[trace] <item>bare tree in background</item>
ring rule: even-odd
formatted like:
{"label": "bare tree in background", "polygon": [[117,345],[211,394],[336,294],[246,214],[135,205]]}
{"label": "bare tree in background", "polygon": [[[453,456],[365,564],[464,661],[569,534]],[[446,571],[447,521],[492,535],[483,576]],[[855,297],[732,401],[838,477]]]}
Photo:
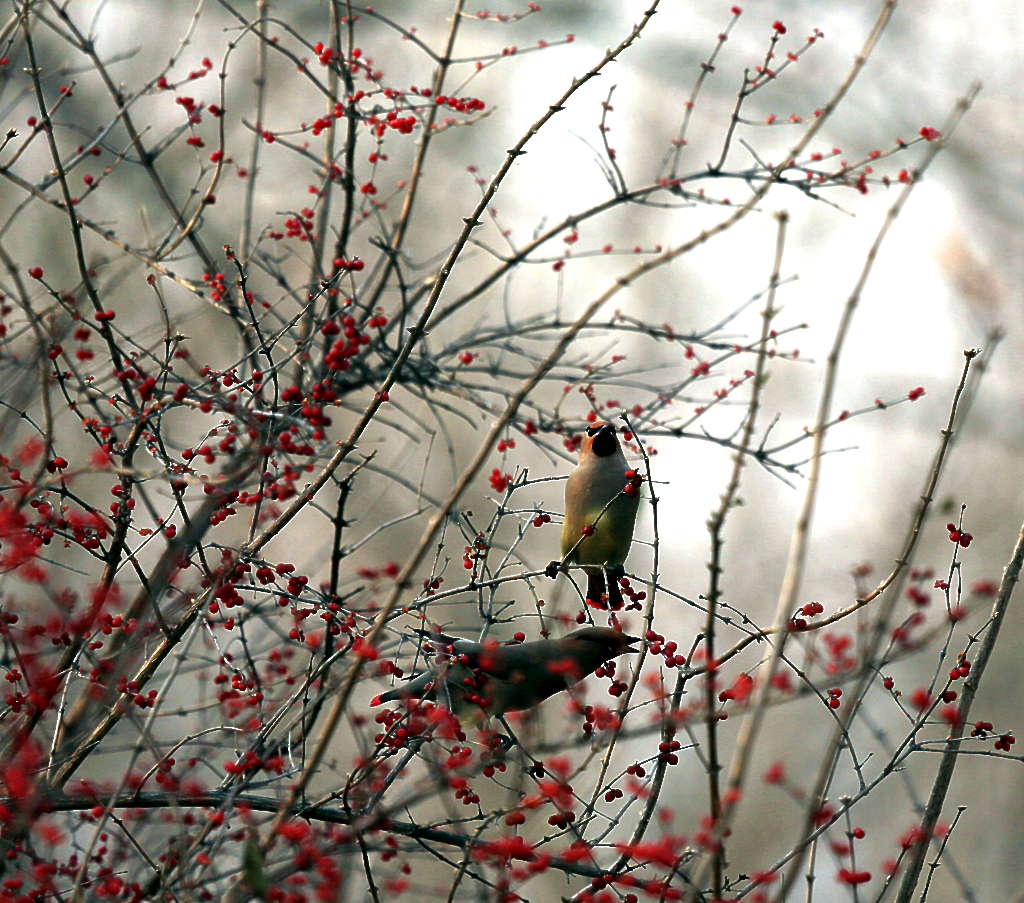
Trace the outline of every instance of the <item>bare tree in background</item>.
{"label": "bare tree in background", "polygon": [[[961,758],[986,757],[994,771],[1019,767],[1012,728],[973,706],[1024,557],[1019,539],[1001,581],[964,578],[972,522],[957,505],[948,519],[945,573],[917,566],[943,470],[998,338],[965,353],[928,451],[907,467],[923,484],[918,497],[879,500],[907,516],[904,534],[891,537],[892,568],[858,567],[846,595],[812,601],[805,590],[815,506],[828,473],[827,439],[861,415],[896,419],[923,387],[844,411],[834,396],[845,343],[880,247],[930,163],[950,139],[977,92],[968,86],[944,123],[921,123],[891,100],[906,138],[852,152],[828,145],[828,128],[870,66],[897,4],[882,3],[855,59],[831,58],[814,110],[773,114],[780,86],[800,79],[805,57],[829,53],[822,36],[722,8],[721,34],[658,36],[701,60],[676,96],[649,100],[674,112],[674,134],[642,168],[620,157],[611,136],[645,128],[650,109],[617,101],[615,85],[660,23],[656,0],[606,49],[565,80],[536,76],[574,44],[536,3],[511,12],[446,9],[443,28],[417,29],[411,8],[358,8],[342,2],[171,5],[158,13],[165,46],[110,53],[115,7],[19,0],[0,31],[2,342],[0,543],[3,704],[2,894],[9,900],[375,900],[424,895],[437,900],[710,901],[980,899],[970,857],[958,857],[950,781]],[[459,722],[439,703],[369,708],[371,696],[431,665],[433,630],[507,643],[558,636],[587,622],[644,635],[644,651],[604,665],[585,683],[509,720],[513,746]],[[588,421],[616,420],[642,485],[641,516],[618,611],[586,600],[578,567],[550,582],[544,567],[557,553],[562,484]],[[806,209],[844,211],[884,192],[888,213],[864,220],[858,277],[835,291],[840,314],[827,359],[814,363],[816,420],[801,427],[764,397],[770,375],[801,366],[800,324],[786,315],[787,237]],[[517,173],[581,107],[589,120],[584,155],[603,183],[568,214],[543,223],[516,219]],[[788,531],[770,511],[741,506],[751,470],[801,500],[781,580],[756,599],[737,594],[724,546],[735,520]],[[713,242],[758,277],[750,297],[710,297],[658,323],[630,293]],[[710,448],[725,475],[716,507],[682,516],[658,504],[676,469],[658,466],[668,448]],[[665,532],[706,528],[707,575],[698,586],[666,581]],[[495,109],[486,89],[495,79],[523,81],[518,106]],[[732,36],[762,37],[756,60],[730,53]],[[735,90],[728,109],[708,101],[712,78]],[[764,748],[788,739],[795,758],[765,761]],[[892,669],[914,657],[917,682],[897,684]],[[611,235],[661,233],[661,243],[622,244]],[[801,711],[806,736],[790,735],[792,710]]]}

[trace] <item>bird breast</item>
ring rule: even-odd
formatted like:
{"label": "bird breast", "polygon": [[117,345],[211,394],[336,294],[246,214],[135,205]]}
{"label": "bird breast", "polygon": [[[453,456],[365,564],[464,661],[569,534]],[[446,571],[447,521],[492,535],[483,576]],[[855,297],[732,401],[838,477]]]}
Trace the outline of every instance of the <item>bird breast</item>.
{"label": "bird breast", "polygon": [[[639,500],[637,496],[618,495],[626,484],[626,461],[621,453],[604,459],[590,458],[580,464],[568,477],[565,495],[565,516],[562,535],[562,550],[563,556],[578,542],[586,525],[594,525],[594,534],[582,539],[569,559],[575,563],[619,565],[624,561],[630,546]],[[605,511],[605,506],[613,499],[612,503]]]}

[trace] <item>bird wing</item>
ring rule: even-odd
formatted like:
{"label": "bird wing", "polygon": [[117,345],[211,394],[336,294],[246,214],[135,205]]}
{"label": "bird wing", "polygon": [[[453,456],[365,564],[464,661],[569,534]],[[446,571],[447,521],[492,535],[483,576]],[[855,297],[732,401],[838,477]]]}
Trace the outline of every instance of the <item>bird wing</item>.
{"label": "bird wing", "polygon": [[481,694],[488,700],[487,711],[492,714],[499,715],[509,711],[517,711],[531,708],[551,696],[566,688],[569,684],[564,675],[541,669],[528,672],[512,671],[506,679],[488,678]]}
{"label": "bird wing", "polygon": [[583,671],[576,655],[560,641],[543,640],[511,646],[501,647],[503,654],[499,677],[494,670],[483,670],[487,677],[482,694],[489,699],[488,711],[495,714],[531,708],[551,696],[572,685],[592,669],[583,663]]}
{"label": "bird wing", "polygon": [[[447,705],[450,700],[453,704],[460,701],[465,689],[464,680],[472,676],[472,671],[463,664],[454,663],[446,666],[433,666],[409,680],[374,698],[370,704],[374,706],[401,699],[424,698],[441,701]],[[440,689],[438,685],[442,679],[445,686]]]}
{"label": "bird wing", "polygon": [[433,682],[435,674],[428,670],[407,681],[396,686],[392,689],[375,697],[371,702],[371,707],[401,699],[416,698],[423,698],[429,684]]}

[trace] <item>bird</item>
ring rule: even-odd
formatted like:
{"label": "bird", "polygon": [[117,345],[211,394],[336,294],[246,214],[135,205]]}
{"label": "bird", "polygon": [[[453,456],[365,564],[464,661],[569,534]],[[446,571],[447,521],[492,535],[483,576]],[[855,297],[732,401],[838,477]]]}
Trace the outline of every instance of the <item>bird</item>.
{"label": "bird", "polygon": [[491,716],[500,718],[507,712],[529,709],[583,679],[604,662],[628,652],[639,652],[631,645],[641,641],[615,628],[588,626],[576,630],[557,640],[549,639],[506,645],[493,641],[480,643],[440,633],[417,630],[419,634],[443,645],[442,653],[431,668],[405,683],[375,697],[369,705],[376,706],[397,700],[430,699],[444,704],[463,721],[478,725]]}
{"label": "bird", "polygon": [[630,549],[639,502],[640,474],[628,467],[613,424],[600,420],[589,425],[580,447],[578,464],[568,477],[565,489],[565,510],[561,539],[562,561],[551,561],[545,572],[552,578],[567,564],[583,565],[587,578],[587,602],[595,607],[605,608],[606,577],[607,570],[607,607],[616,610],[623,608],[618,581],[624,573],[623,564]]}

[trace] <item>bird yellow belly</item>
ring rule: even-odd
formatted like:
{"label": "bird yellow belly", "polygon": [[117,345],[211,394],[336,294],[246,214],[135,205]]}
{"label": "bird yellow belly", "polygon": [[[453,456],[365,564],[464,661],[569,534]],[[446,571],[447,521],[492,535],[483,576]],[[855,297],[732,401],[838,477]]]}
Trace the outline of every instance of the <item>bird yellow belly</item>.
{"label": "bird yellow belly", "polygon": [[562,539],[562,551],[564,556],[571,549],[582,534],[583,528],[589,524],[595,525],[593,535],[583,537],[569,557],[569,561],[574,563],[616,566],[623,563],[628,553],[632,537],[637,504],[634,499],[623,497],[618,499],[601,515],[603,507],[586,511],[581,519],[573,517],[567,518],[563,526]]}

